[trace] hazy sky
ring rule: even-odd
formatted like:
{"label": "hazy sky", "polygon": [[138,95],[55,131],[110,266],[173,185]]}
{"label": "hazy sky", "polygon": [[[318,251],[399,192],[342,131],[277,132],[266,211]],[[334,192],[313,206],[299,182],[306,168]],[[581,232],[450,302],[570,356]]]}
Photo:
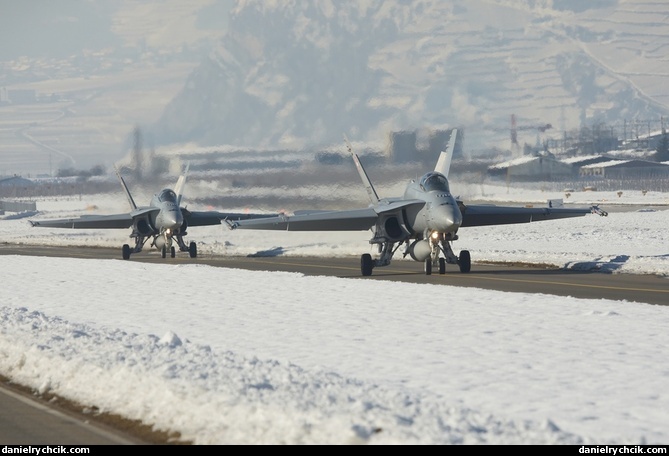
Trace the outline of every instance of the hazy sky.
{"label": "hazy sky", "polygon": [[99,48],[118,45],[120,42],[111,31],[112,12],[118,7],[118,2],[103,0],[94,1],[66,0],[53,1],[47,0],[34,0],[24,1],[0,0],[0,33],[2,37],[0,41],[0,60],[14,59],[25,55],[35,57],[61,58],[81,52],[83,42],[90,48]]}
{"label": "hazy sky", "polygon": [[[121,46],[125,43],[123,35],[127,32],[136,37],[134,23],[140,24],[145,19],[147,23],[154,20],[156,16],[155,11],[164,8],[173,8],[176,0],[122,2],[114,0],[92,0],[88,1],[74,0],[32,0],[26,1],[0,0],[0,60],[9,60],[24,56],[48,58],[63,58],[81,53],[82,49],[98,49]],[[199,30],[213,30],[221,34],[226,31],[228,13],[234,4],[234,0],[197,0],[178,6],[180,10],[187,10],[196,14],[195,22]],[[117,17],[120,10],[127,16]]]}

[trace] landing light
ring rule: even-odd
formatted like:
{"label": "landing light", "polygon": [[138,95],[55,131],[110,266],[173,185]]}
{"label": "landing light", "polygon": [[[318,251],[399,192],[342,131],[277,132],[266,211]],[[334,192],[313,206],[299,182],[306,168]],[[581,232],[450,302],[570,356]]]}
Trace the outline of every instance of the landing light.
{"label": "landing light", "polygon": [[437,241],[440,239],[440,233],[435,231],[431,235],[432,240],[436,242]]}
{"label": "landing light", "polygon": [[165,234],[168,238],[169,237],[172,235],[172,230],[168,228],[169,229],[166,229]]}

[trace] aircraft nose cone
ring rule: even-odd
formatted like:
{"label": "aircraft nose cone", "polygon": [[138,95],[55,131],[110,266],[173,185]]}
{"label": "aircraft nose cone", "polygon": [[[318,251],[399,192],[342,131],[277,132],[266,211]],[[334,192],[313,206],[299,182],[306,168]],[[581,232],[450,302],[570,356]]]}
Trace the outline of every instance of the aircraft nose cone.
{"label": "aircraft nose cone", "polygon": [[168,228],[174,230],[180,228],[183,223],[183,218],[180,212],[173,211],[169,211],[162,214],[161,220],[161,224],[163,228]]}
{"label": "aircraft nose cone", "polygon": [[178,217],[168,217],[166,221],[166,224],[171,228],[177,228],[181,226],[181,221],[176,218]]}
{"label": "aircraft nose cone", "polygon": [[436,219],[438,220],[438,231],[445,232],[449,232],[454,231],[458,229],[462,223],[462,216],[458,208],[450,205],[444,205],[439,208],[439,215]]}

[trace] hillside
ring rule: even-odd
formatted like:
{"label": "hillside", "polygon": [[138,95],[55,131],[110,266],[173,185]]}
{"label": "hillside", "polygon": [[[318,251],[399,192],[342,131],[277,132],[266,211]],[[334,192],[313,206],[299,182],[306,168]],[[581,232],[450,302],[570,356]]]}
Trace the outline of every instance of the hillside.
{"label": "hillside", "polygon": [[515,113],[525,141],[532,143],[539,132],[528,127],[551,124],[555,133],[597,123],[616,124],[639,119],[657,120],[668,112],[669,96],[661,85],[668,74],[669,24],[667,2],[631,0],[587,2],[575,1],[508,1],[472,0],[467,2],[370,0],[363,2],[272,2],[245,0],[232,13],[229,32],[222,40],[220,48],[191,73],[183,90],[168,106],[155,128],[163,143],[197,140],[201,145],[232,144],[251,146],[304,147],[341,142],[342,131],[357,139],[383,142],[388,131],[461,126],[466,129],[468,147],[509,146],[510,115]]}
{"label": "hillside", "polygon": [[665,0],[470,0],[466,1],[422,0],[409,2],[398,0],[268,2],[257,0],[179,2],[175,0],[65,2],[39,10],[22,3],[2,1],[1,33],[16,44],[0,48],[0,89],[36,91],[36,103],[0,103],[0,173],[51,173],[63,167],[87,168],[101,162],[108,167],[131,151],[133,129],[138,125],[144,130],[144,148],[234,145],[251,148],[304,149],[342,146],[343,132],[353,141],[384,145],[389,131],[420,131],[456,127],[464,130],[466,152],[476,154],[492,148],[510,149],[511,114],[517,118],[519,144],[562,135],[565,130],[602,124],[643,134],[669,113],[669,96],[663,86],[669,74],[669,10]]}

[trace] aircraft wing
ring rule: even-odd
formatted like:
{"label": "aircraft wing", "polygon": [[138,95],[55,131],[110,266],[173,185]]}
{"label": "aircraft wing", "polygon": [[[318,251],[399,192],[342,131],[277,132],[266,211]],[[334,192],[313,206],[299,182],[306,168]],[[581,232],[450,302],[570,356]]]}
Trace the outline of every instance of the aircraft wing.
{"label": "aircraft wing", "polygon": [[374,226],[378,218],[376,210],[372,207],[362,209],[335,211],[303,211],[292,216],[282,215],[267,218],[235,221],[228,221],[228,225],[233,229],[283,230],[290,231],[362,231],[367,230]]}
{"label": "aircraft wing", "polygon": [[[85,215],[80,217],[74,218],[43,220],[30,220],[32,227],[64,228],[79,229],[119,229],[130,228],[133,224],[133,218],[159,209],[150,208],[141,208],[130,213],[107,215]],[[264,218],[276,216],[276,214],[266,214],[228,213],[213,211],[190,211],[183,209],[181,210],[189,227],[215,225],[221,224],[225,220],[243,220],[257,218]]]}
{"label": "aircraft wing", "polygon": [[132,227],[134,218],[157,210],[156,208],[146,207],[140,208],[129,213],[105,215],[84,215],[80,217],[74,218],[43,220],[31,220],[29,221],[33,227],[65,228],[76,229],[122,229]]}
{"label": "aircraft wing", "polygon": [[510,207],[490,205],[461,205],[460,209],[463,215],[463,219],[461,227],[468,227],[492,225],[515,224],[575,217],[584,216],[593,212],[593,208],[582,209],[580,208],[558,208],[540,207],[536,208],[520,207]]}
{"label": "aircraft wing", "polygon": [[233,213],[213,211],[189,211],[182,208],[182,212],[189,227],[202,226],[216,225],[220,224],[224,221],[232,221],[258,219],[276,217],[277,214],[262,214],[240,213]]}
{"label": "aircraft wing", "polygon": [[29,221],[33,227],[63,228],[82,229],[121,229],[131,227],[134,219],[130,213],[123,214],[103,215],[86,215],[76,218],[44,220],[31,220]]}
{"label": "aircraft wing", "polygon": [[231,229],[285,230],[290,231],[363,231],[371,229],[376,223],[380,214],[397,211],[412,205],[424,205],[425,201],[417,200],[405,200],[396,202],[384,203],[362,209],[358,209],[335,211],[297,211],[294,216],[282,215],[252,220],[226,221]]}

